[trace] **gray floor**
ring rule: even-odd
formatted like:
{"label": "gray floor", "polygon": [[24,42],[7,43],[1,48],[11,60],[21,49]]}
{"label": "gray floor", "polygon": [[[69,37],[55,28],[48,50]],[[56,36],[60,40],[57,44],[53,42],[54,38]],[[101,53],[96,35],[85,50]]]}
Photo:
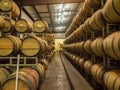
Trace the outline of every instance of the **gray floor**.
{"label": "gray floor", "polygon": [[65,55],[59,55],[59,53],[55,53],[54,57],[53,58],[51,63],[50,63],[46,72],[46,77],[42,85],[40,90],[93,90],[92,88],[86,81],[74,68],[67,60],[64,56]]}

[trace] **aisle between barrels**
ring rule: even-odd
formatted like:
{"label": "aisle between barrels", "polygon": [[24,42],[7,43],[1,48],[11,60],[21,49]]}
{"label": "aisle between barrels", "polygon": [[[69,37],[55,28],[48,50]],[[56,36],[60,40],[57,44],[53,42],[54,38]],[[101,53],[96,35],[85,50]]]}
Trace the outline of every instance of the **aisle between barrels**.
{"label": "aisle between barrels", "polygon": [[49,65],[47,70],[46,71],[46,76],[44,81],[42,85],[40,90],[94,90],[87,82],[77,70],[76,72],[76,70],[64,56],[63,54],[59,53],[55,53],[54,56],[51,61],[52,61]]}
{"label": "aisle between barrels", "polygon": [[68,82],[67,77],[65,73],[64,68],[61,61],[59,54],[60,53],[55,53],[52,59],[50,64],[49,65],[47,71],[46,69],[46,73],[45,80],[44,80],[40,90],[71,90]]}

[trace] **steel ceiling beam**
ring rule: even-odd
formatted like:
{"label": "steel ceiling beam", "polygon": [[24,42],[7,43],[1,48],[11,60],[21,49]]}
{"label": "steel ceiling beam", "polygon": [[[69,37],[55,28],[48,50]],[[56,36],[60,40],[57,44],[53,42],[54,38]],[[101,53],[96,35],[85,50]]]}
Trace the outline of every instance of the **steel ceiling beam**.
{"label": "steel ceiling beam", "polygon": [[[78,10],[64,10],[64,12],[74,12],[74,11],[78,12]],[[60,12],[56,11],[58,12],[51,12],[54,13],[62,13]],[[47,12],[37,12],[40,13],[49,13]]]}
{"label": "steel ceiling beam", "polygon": [[35,6],[34,4],[33,7],[35,11],[36,12],[38,17],[41,19],[42,19]]}
{"label": "steel ceiling beam", "polygon": [[19,1],[20,5],[25,6],[38,5],[48,4],[52,4],[65,3],[76,3],[83,2],[85,0],[15,0],[13,1],[18,2]]}
{"label": "steel ceiling beam", "polygon": [[24,11],[33,22],[34,22],[34,19],[33,18],[24,7],[22,7],[23,13]]}
{"label": "steel ceiling beam", "polygon": [[50,27],[56,27],[65,26],[69,26],[70,24],[71,23],[67,23],[63,24],[49,24]]}
{"label": "steel ceiling beam", "polygon": [[[48,10],[51,23],[53,25],[52,17],[50,7],[51,6],[47,5]],[[52,28],[54,32],[54,27],[52,27]]]}

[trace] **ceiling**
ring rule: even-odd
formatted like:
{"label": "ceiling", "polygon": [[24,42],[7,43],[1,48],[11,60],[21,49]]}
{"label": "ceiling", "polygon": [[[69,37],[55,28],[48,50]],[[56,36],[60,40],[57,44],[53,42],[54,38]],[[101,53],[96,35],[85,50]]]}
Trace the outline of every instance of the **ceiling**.
{"label": "ceiling", "polygon": [[45,20],[48,24],[50,28],[50,32],[55,33],[64,33],[70,25],[74,17],[77,13],[82,4],[80,4],[84,1],[82,0],[65,0],[67,1],[63,0],[35,0],[37,1],[31,0],[33,1],[29,0],[14,0],[21,8],[30,18],[33,22],[34,21],[38,19],[42,19]]}

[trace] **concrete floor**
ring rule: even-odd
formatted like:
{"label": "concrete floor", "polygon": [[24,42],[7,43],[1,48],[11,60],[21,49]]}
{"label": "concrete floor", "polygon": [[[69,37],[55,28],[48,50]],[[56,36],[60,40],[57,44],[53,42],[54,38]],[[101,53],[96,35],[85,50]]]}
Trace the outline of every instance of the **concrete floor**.
{"label": "concrete floor", "polygon": [[64,56],[65,55],[60,55],[59,53],[55,53],[55,54],[51,62],[48,67],[47,71],[46,72],[46,76],[44,81],[42,85],[40,90],[93,90],[93,89],[86,81],[76,70],[67,60]]}

